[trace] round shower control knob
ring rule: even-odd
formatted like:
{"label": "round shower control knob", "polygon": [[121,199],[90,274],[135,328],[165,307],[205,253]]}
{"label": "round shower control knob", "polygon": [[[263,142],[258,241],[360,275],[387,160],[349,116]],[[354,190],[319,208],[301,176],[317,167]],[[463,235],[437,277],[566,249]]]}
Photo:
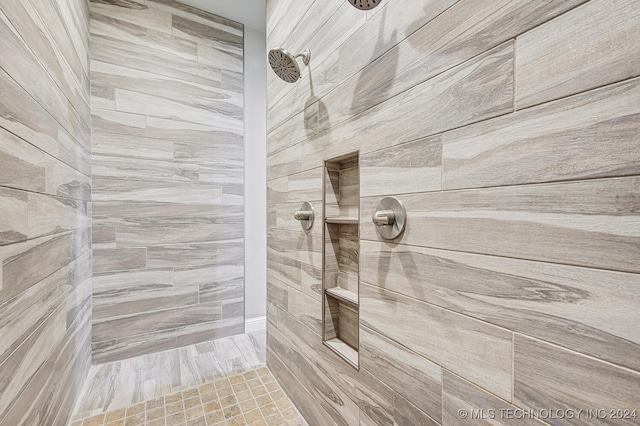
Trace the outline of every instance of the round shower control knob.
{"label": "round shower control knob", "polygon": [[314,218],[314,212],[312,204],[308,202],[304,202],[301,207],[301,209],[295,212],[293,216],[295,219],[300,221],[303,229],[308,230],[313,226]]}
{"label": "round shower control knob", "polygon": [[392,240],[401,235],[404,230],[406,222],[406,211],[401,201],[394,197],[386,197],[378,202],[376,209],[372,216],[372,220],[376,227],[377,232],[383,239]]}

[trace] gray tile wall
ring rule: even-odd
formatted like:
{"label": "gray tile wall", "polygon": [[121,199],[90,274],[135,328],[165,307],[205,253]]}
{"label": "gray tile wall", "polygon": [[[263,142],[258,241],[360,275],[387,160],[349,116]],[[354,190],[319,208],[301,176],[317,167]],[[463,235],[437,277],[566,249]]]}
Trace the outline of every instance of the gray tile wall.
{"label": "gray tile wall", "polygon": [[38,424],[43,425],[63,425],[67,423],[90,366],[91,294],[91,210],[89,48],[89,7],[84,0],[53,1],[47,0],[2,0],[0,6],[0,425]]}
{"label": "gray tile wall", "polygon": [[169,0],[126,1],[122,0],[91,1],[91,81],[93,204],[93,308],[92,349],[95,362],[102,363],[240,333],[244,325],[243,118],[243,29],[241,25]]}
{"label": "gray tile wall", "polygon": [[[343,0],[267,0],[268,47],[281,46],[293,51],[311,48],[311,63],[297,84],[285,84],[269,71],[268,138],[268,362],[310,424],[367,425],[449,425],[480,424],[483,420],[459,417],[458,410],[496,410],[492,424],[637,424],[638,419],[500,419],[500,409],[637,409],[640,416],[640,333],[638,328],[640,289],[640,2],[600,0],[542,1],[500,0],[392,0],[367,13],[358,11]],[[360,370],[352,368],[321,344],[321,219],[308,234],[290,216],[306,200],[321,210],[323,160],[358,150],[361,156],[360,303]],[[370,219],[378,199],[395,194],[406,204],[408,220],[405,234],[392,243],[381,241]]]}

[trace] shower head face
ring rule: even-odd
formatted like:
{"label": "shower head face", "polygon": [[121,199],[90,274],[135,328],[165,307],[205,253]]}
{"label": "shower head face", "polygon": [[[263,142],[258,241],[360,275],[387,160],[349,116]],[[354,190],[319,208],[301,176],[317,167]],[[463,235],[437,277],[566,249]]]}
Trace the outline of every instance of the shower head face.
{"label": "shower head face", "polygon": [[380,4],[382,0],[348,0],[349,4],[350,3],[355,7],[361,10],[369,10],[374,8]]}
{"label": "shower head face", "polygon": [[270,66],[278,77],[289,83],[294,83],[300,79],[300,67],[295,57],[283,48],[276,48],[269,51],[268,58]]}

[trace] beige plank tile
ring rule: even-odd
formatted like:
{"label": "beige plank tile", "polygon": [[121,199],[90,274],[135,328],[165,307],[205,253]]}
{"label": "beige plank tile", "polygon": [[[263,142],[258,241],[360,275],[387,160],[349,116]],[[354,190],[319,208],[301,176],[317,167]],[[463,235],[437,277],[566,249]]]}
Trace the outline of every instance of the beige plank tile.
{"label": "beige plank tile", "polygon": [[21,393],[32,377],[45,362],[59,342],[64,338],[66,330],[66,324],[65,320],[66,312],[60,305],[46,321],[41,324],[20,346],[16,351],[4,360],[0,367],[4,373],[0,379],[0,389],[3,389],[3,397],[0,403],[0,412],[6,413],[8,408],[18,400]]}
{"label": "beige plank tile", "polygon": [[2,259],[2,284],[0,294],[0,300],[3,302],[8,300],[41,281],[61,268],[67,265],[77,258],[90,252],[90,230],[86,228],[69,232],[39,238],[22,242],[0,247],[0,259]]}
{"label": "beige plank tile", "polygon": [[28,208],[27,212],[28,222],[28,237],[31,239],[89,227],[91,226],[91,213],[89,203],[80,200],[76,200],[33,193],[28,193]]}
{"label": "beige plank tile", "polygon": [[2,102],[2,108],[0,108],[0,126],[17,136],[28,141],[38,148],[58,159],[86,175],[90,175],[89,154],[81,145],[86,141],[76,141],[61,127],[49,113],[45,110],[3,70],[0,74],[0,89],[6,99],[11,99],[11,102]]}
{"label": "beige plank tile", "polygon": [[[228,112],[241,119],[243,114],[243,97],[235,92],[207,85],[184,81],[125,66],[116,65],[103,61],[93,60],[92,64],[91,77],[92,87],[102,87],[123,90],[157,96],[164,99],[187,104],[193,107],[213,109],[221,113]],[[210,125],[216,121],[204,124]]]}
{"label": "beige plank tile", "polygon": [[241,23],[213,14],[175,0],[147,0],[145,4],[149,7],[155,9],[167,11],[177,16],[183,17],[196,22],[217,28],[223,28],[228,32],[233,34],[242,35],[243,27]]}
{"label": "beige plank tile", "polygon": [[[338,388],[342,389],[360,408],[360,420],[364,419],[362,413],[366,413],[372,420],[373,424],[393,424],[394,413],[393,402],[394,392],[365,369],[357,370],[340,358],[331,350],[320,341],[312,331],[288,314],[275,306],[270,306],[270,313],[274,322],[271,323],[283,334],[292,350],[299,352],[309,359],[313,359],[316,363]],[[270,328],[267,333],[272,333]]]}
{"label": "beige plank tile", "polygon": [[360,327],[360,341],[359,351],[360,355],[360,367],[369,371],[380,380],[404,398],[439,422],[442,417],[442,371],[441,367],[398,344],[365,327]]}
{"label": "beige plank tile", "polygon": [[442,135],[432,137],[365,154],[361,157],[360,172],[361,179],[360,196],[369,196],[387,194],[396,194],[416,192],[437,191],[442,188]]}
{"label": "beige plank tile", "polygon": [[318,166],[319,159],[337,156],[362,148],[363,153],[389,147],[404,142],[418,139],[512,111],[513,95],[513,42],[508,42],[414,87],[391,99],[378,105],[355,117],[329,129],[316,139],[303,142],[302,161],[302,170]]}
{"label": "beige plank tile", "polygon": [[307,420],[313,423],[321,424],[330,416],[308,391],[298,380],[294,374],[288,369],[285,363],[278,358],[271,349],[267,349],[267,355],[268,363],[272,372],[279,382],[283,384],[285,389],[289,389],[289,396],[305,418]]}
{"label": "beige plank tile", "polygon": [[93,132],[92,137],[92,154],[99,156],[111,156],[158,160],[173,160],[174,156],[174,142],[162,139],[154,139],[138,136],[126,135],[111,133]]}
{"label": "beige plank tile", "polygon": [[270,335],[270,340],[269,347],[274,353],[284,361],[291,372],[300,382],[313,396],[334,421],[347,425],[358,424],[359,414],[359,409],[347,394],[336,388],[328,377],[312,363],[299,353],[290,348],[284,341],[284,337],[274,330]]}
{"label": "beige plank tile", "polygon": [[[87,45],[81,46],[74,46],[68,35],[66,24],[61,18],[53,2],[23,2],[16,0],[9,0],[3,4],[2,11],[25,42],[69,100],[79,112],[83,110],[84,121],[88,123],[85,111],[88,111],[89,96],[88,81],[85,80],[85,74],[81,57],[87,49]],[[79,7],[76,3],[71,7]]]}
{"label": "beige plank tile", "polygon": [[[174,37],[169,34],[123,21],[108,13],[119,9],[111,7],[102,11],[108,15],[104,15],[94,10],[91,15],[91,36],[92,44],[95,40],[104,39],[109,39],[124,44],[132,44],[131,48],[144,49],[159,55],[172,55],[176,61],[189,61],[193,62],[197,61],[197,48],[194,42],[180,38]],[[94,46],[92,46],[92,59],[96,59],[94,52]],[[147,15],[153,12],[153,9],[147,9]]]}
{"label": "beige plank tile", "polygon": [[200,304],[195,306],[175,308],[162,311],[104,320],[93,322],[92,332],[94,341],[97,342],[115,338],[124,338],[166,330],[172,330],[194,324],[220,319],[221,313],[221,308],[219,303],[212,303],[210,304]]}
{"label": "beige plank tile", "polygon": [[[516,334],[514,348],[514,403],[521,407],[541,410],[548,407],[563,407],[580,410],[612,409],[633,410],[637,405],[637,397],[640,385],[640,376],[637,372],[618,368],[609,364],[522,336]],[[592,425],[604,423],[601,419],[590,418],[584,413],[579,419],[553,419],[554,424],[564,425],[569,424]],[[604,422],[628,425],[637,423],[637,419],[628,418],[617,420],[609,418]],[[611,390],[603,393],[603,389]]]}
{"label": "beige plank tile", "polygon": [[[409,195],[402,196],[409,218],[405,232],[398,240],[405,244],[525,259],[634,272],[638,271],[636,259],[640,256],[635,251],[638,225],[637,204],[634,194],[639,183],[636,177],[592,180],[563,183]],[[362,213],[361,239],[379,240],[370,218],[377,201],[376,197],[362,200]]]}
{"label": "beige plank tile", "polygon": [[[511,375],[512,337],[509,331],[419,301],[366,284],[360,283],[360,318],[361,324],[387,337],[427,358],[431,361],[455,372],[506,399],[511,399]],[[403,322],[387,321],[396,312],[403,312]],[[427,337],[423,330],[430,330]],[[408,322],[413,327],[405,327]]]}
{"label": "beige plank tile", "polygon": [[493,186],[638,174],[637,136],[633,130],[637,127],[640,101],[640,79],[636,79],[585,93],[495,119],[458,129],[444,134],[443,160],[443,187],[447,189]]}
{"label": "beige plank tile", "polygon": [[151,8],[145,5],[144,1],[140,2],[105,2],[90,0],[90,6],[91,12],[97,14],[111,17],[123,21],[143,27],[170,34],[172,30],[172,16],[169,12]]}
{"label": "beige plank tile", "polygon": [[409,425],[414,424],[418,424],[428,426],[436,426],[441,424],[436,421],[400,395],[394,394],[393,402],[394,410],[394,424],[405,424]]}
{"label": "beige plank tile", "polygon": [[68,93],[68,97],[62,92],[56,82],[50,78],[47,72],[33,55],[29,47],[21,38],[18,32],[11,24],[4,14],[0,12],[0,37],[4,40],[0,49],[0,54],[5,57],[13,57],[12,61],[8,61],[3,69],[73,136],[75,140],[86,148],[89,148],[90,129],[88,125],[89,113],[89,106],[80,98],[75,106],[80,109],[76,112],[70,111],[73,107],[70,101],[76,100],[72,93]]}
{"label": "beige plank tile", "polygon": [[93,269],[94,273],[113,272],[140,269],[144,269],[147,264],[147,248],[132,248],[115,249],[97,249],[93,250]]}
{"label": "beige plank tile", "polygon": [[386,289],[427,302],[519,332],[565,346],[577,351],[635,369],[640,368],[637,358],[633,354],[637,353],[640,337],[633,326],[636,311],[633,301],[637,299],[638,275],[559,265],[400,245],[391,248],[385,244],[363,241],[361,245],[361,278]]}
{"label": "beige plank tile", "polygon": [[0,245],[5,245],[19,242],[27,240],[29,235],[28,212],[28,193],[21,191],[13,190],[0,187],[0,209],[3,213],[3,221],[0,227]]}
{"label": "beige plank tile", "polygon": [[89,259],[91,254],[87,254],[70,263],[18,295],[8,303],[2,304],[0,310],[2,314],[0,322],[3,338],[0,344],[0,364],[8,358],[12,352],[18,348],[34,331],[46,321],[48,316],[64,303],[67,297],[75,291],[90,275]]}
{"label": "beige plank tile", "polygon": [[509,425],[521,425],[540,426],[544,424],[530,417],[524,417],[529,413],[491,394],[444,369],[443,374],[443,423],[462,426],[472,422],[476,424]]}
{"label": "beige plank tile", "polygon": [[178,15],[174,15],[172,21],[172,31],[175,36],[182,38],[190,39],[199,42],[206,42],[210,40],[216,44],[221,43],[241,47],[243,44],[243,35],[231,32],[226,28],[218,28],[209,24],[202,24]]}
{"label": "beige plank tile", "polygon": [[640,75],[640,46],[637,41],[640,36],[638,21],[640,17],[640,7],[637,2],[595,0],[575,9],[528,32],[517,38],[517,53],[516,72],[517,76],[516,105],[518,109],[555,99]]}
{"label": "beige plank tile", "polygon": [[236,47],[221,43],[217,43],[214,45],[201,43],[197,43],[197,48],[198,62],[209,66],[216,69],[227,70],[235,72],[243,72],[244,61],[243,61],[244,53],[242,47]]}
{"label": "beige plank tile", "polygon": [[149,116],[167,119],[173,119],[207,125],[213,121],[221,128],[242,134],[243,129],[241,111],[225,102],[220,102],[210,106],[190,105],[186,101],[179,102],[156,96],[119,89],[115,89],[116,110],[123,112],[142,114]]}
{"label": "beige plank tile", "polygon": [[218,241],[193,244],[186,243],[161,246],[151,246],[147,248],[147,266],[151,268],[155,268],[174,267],[175,271],[191,268],[196,268],[209,266],[240,265],[242,264],[244,252],[243,253],[244,241],[241,239]]}

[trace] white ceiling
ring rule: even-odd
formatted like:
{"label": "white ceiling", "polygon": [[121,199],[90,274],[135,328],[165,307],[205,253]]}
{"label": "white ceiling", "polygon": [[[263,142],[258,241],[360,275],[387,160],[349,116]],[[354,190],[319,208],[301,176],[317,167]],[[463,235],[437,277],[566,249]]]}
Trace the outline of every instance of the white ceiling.
{"label": "white ceiling", "polygon": [[178,0],[183,3],[241,23],[250,28],[262,32],[266,31],[266,0]]}

